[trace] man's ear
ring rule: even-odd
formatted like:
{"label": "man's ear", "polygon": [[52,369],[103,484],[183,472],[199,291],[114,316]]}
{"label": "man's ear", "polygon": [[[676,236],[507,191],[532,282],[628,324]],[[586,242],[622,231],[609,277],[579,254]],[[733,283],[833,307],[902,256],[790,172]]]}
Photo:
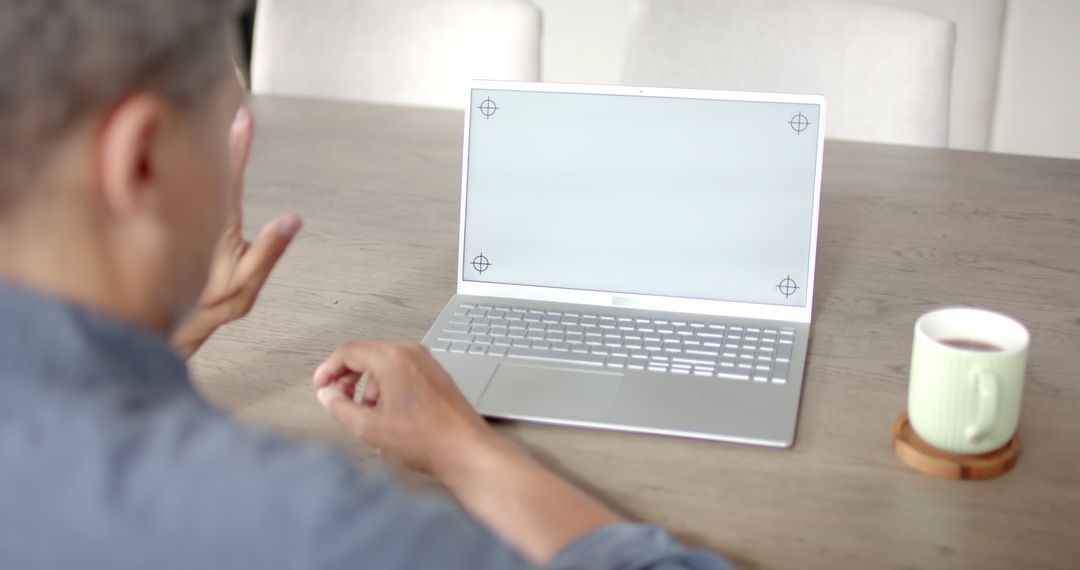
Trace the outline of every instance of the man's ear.
{"label": "man's ear", "polygon": [[152,208],[156,198],[155,188],[159,181],[160,169],[161,146],[164,142],[164,128],[169,107],[160,97],[145,93],[131,96],[120,103],[105,119],[101,129],[98,162],[99,187],[106,207],[115,214],[128,214]]}

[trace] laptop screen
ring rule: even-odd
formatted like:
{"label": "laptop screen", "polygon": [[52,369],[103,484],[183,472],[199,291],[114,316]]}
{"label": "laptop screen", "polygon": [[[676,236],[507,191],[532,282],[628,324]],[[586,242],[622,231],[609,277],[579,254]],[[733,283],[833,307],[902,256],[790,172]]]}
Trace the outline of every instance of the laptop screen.
{"label": "laptop screen", "polygon": [[474,89],[471,95],[462,279],[466,281],[805,307],[805,285],[809,273],[820,108],[817,104],[764,102],[625,95]]}

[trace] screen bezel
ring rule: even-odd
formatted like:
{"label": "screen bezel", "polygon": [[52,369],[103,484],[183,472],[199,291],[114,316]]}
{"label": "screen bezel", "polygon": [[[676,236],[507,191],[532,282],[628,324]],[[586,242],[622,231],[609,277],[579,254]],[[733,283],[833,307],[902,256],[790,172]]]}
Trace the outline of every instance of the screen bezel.
{"label": "screen bezel", "polygon": [[[707,315],[770,319],[810,323],[814,290],[823,157],[826,102],[824,96],[812,95],[669,88],[546,83],[536,82],[474,80],[470,84],[467,96],[464,126],[457,276],[457,294],[593,305],[604,307],[626,307]],[[805,306],[795,306],[598,291],[577,290],[543,286],[501,284],[465,280],[464,255],[466,209],[468,197],[469,148],[473,90],[493,90],[652,97],[805,104],[819,106],[817,149],[808,270]]]}

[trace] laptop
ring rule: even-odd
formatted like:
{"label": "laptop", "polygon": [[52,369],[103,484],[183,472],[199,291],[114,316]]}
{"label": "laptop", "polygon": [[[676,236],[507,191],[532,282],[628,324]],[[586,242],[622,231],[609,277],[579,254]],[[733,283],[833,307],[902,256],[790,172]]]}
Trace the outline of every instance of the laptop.
{"label": "laptop", "polygon": [[822,96],[637,87],[481,81],[472,83],[465,125],[456,292],[422,340],[480,414],[490,417],[784,447],[794,443],[811,321],[826,105]]}

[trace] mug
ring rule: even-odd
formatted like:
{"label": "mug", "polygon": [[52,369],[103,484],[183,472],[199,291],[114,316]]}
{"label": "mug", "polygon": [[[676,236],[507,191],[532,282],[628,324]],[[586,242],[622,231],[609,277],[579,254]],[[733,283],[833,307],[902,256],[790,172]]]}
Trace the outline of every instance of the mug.
{"label": "mug", "polygon": [[917,434],[935,448],[957,454],[982,454],[1001,448],[1012,438],[1017,428],[1030,334],[1022,324],[1004,315],[985,310],[970,308],[947,308],[926,313],[915,322],[910,375],[908,406],[909,421]]}

